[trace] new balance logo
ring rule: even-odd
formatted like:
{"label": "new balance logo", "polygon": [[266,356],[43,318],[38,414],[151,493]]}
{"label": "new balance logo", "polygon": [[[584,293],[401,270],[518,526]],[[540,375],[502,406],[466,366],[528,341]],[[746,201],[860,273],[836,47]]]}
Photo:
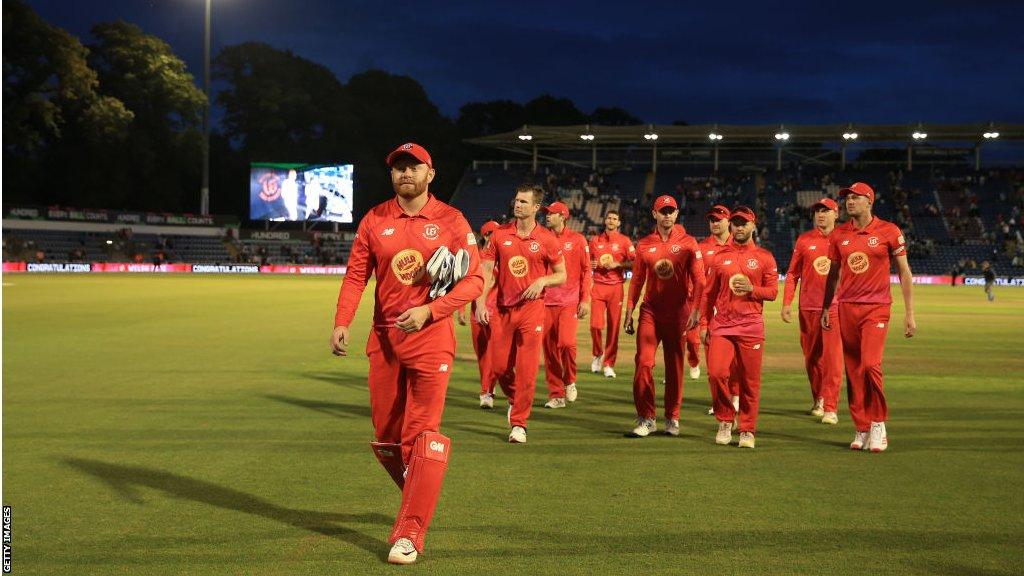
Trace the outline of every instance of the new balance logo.
{"label": "new balance logo", "polygon": [[507,240],[503,242],[503,246],[512,246],[512,242],[511,240]]}
{"label": "new balance logo", "polygon": [[429,447],[432,451],[440,453],[444,453],[445,446],[442,442],[436,441],[430,441]]}
{"label": "new balance logo", "polygon": [[540,332],[544,331],[543,330],[543,327],[541,326],[536,326],[535,331]]}
{"label": "new balance logo", "polygon": [[883,322],[879,322],[876,326],[876,328],[885,328],[885,323]]}
{"label": "new balance logo", "polygon": [[848,245],[849,245],[850,241],[848,240],[844,240],[841,245],[845,246]]}
{"label": "new balance logo", "polygon": [[811,250],[816,250],[816,245],[810,245],[808,249]]}
{"label": "new balance logo", "polygon": [[449,365],[447,364],[441,364],[439,368],[439,372],[448,372],[449,370]]}
{"label": "new balance logo", "polygon": [[761,348],[761,344],[757,344],[753,346],[754,351],[755,350],[759,350]]}
{"label": "new balance logo", "polygon": [[724,265],[730,265],[732,262],[732,260],[726,260],[721,263]]}
{"label": "new balance logo", "polygon": [[381,235],[384,236],[390,236],[394,234],[395,230],[394,228],[387,228],[382,231]]}

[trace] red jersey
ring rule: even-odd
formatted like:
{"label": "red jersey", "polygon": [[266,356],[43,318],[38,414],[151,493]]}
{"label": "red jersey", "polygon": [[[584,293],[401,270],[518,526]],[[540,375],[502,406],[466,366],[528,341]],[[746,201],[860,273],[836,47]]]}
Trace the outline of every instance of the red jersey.
{"label": "red jersey", "polygon": [[628,237],[616,231],[611,233],[605,232],[597,235],[592,238],[589,245],[590,256],[595,265],[593,269],[593,281],[597,284],[615,285],[624,283],[626,268],[608,269],[603,267],[614,262],[621,263],[632,260],[635,256],[634,246]]}
{"label": "red jersey", "polygon": [[[347,272],[340,289],[334,326],[350,326],[370,274],[377,276],[373,322],[375,327],[392,327],[399,316],[412,307],[429,305],[434,322],[448,316],[478,296],[482,292],[483,280],[475,236],[461,212],[430,195],[426,204],[416,215],[407,215],[395,199],[379,204],[363,217],[359,225],[349,258]],[[465,248],[471,255],[469,273],[444,297],[431,301],[429,277],[425,273],[425,264],[442,244],[453,252]]]}
{"label": "red jersey", "polygon": [[731,235],[724,244],[719,242],[715,236],[710,235],[703,240],[699,242],[698,246],[701,251],[704,262],[705,270],[708,271],[713,263],[717,261],[718,253],[726,246],[730,245],[732,241]]}
{"label": "red jersey", "polygon": [[561,233],[551,232],[560,243],[565,263],[567,278],[565,283],[559,286],[546,288],[544,296],[545,306],[577,306],[580,302],[589,303],[591,299],[591,288],[593,281],[588,244],[584,236],[565,227]]}
{"label": "red jersey", "polygon": [[534,281],[546,275],[549,267],[563,260],[561,244],[552,232],[537,223],[527,237],[520,237],[517,233],[516,223],[514,221],[496,229],[492,234],[489,244],[483,251],[482,258],[495,262],[496,283],[492,290],[498,290],[497,302],[499,309],[515,306],[523,302],[522,294]]}
{"label": "red jersey", "polygon": [[664,241],[657,231],[638,241],[634,270],[627,301],[627,311],[634,308],[645,285],[644,304],[652,309],[657,320],[679,321],[686,318],[698,303],[704,287],[704,270],[701,253],[695,239],[687,233],[682,225],[674,225],[668,239]]}
{"label": "red jersey", "polygon": [[[730,244],[719,251],[716,261],[709,268],[704,300],[703,315],[712,334],[724,336],[741,336],[764,338],[763,301],[774,301],[778,293],[778,274],[776,261],[770,252],[752,243],[744,245]],[[746,276],[753,286],[753,292],[739,295],[732,290],[732,282],[739,276]]]}
{"label": "red jersey", "polygon": [[891,256],[906,255],[905,237],[897,226],[876,216],[863,230],[857,229],[852,220],[836,227],[832,235],[832,242],[829,254],[833,264],[841,266],[836,300],[840,302],[891,304],[890,279]]}
{"label": "red jersey", "polygon": [[[799,310],[821,310],[827,278],[831,266],[830,249],[832,235],[827,235],[815,228],[800,235],[796,241],[785,281],[783,305],[788,306],[793,302],[798,282],[800,286]],[[831,308],[835,309],[838,303],[834,302]]]}

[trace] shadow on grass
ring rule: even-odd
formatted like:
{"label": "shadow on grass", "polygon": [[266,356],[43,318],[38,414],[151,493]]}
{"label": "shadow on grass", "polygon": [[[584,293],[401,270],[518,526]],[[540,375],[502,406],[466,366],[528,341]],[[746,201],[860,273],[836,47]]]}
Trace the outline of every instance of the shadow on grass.
{"label": "shadow on grass", "polygon": [[354,388],[364,390],[368,389],[367,379],[363,377],[354,378],[340,371],[336,373],[328,372],[307,372],[297,373],[298,376],[304,379],[314,380],[338,386]]}
{"label": "shadow on grass", "polygon": [[279,402],[307,409],[337,417],[348,418],[356,417],[370,419],[371,415],[371,411],[368,405],[310,400],[273,394],[262,395],[265,398]]}
{"label": "shadow on grass", "polygon": [[386,543],[347,527],[343,524],[390,524],[391,518],[379,513],[335,513],[292,509],[279,506],[255,496],[238,490],[156,469],[116,464],[88,459],[68,457],[62,459],[63,464],[103,481],[125,499],[140,505],[143,501],[137,490],[142,487],[153,489],[170,496],[265,518],[352,544],[378,557],[386,550]]}

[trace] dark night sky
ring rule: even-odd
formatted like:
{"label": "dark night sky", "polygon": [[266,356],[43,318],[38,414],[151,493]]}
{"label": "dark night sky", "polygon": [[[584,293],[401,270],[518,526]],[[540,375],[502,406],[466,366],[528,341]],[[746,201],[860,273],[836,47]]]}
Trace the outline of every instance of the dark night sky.
{"label": "dark night sky", "polygon": [[[1024,53],[1024,9],[1019,2],[931,2],[748,2],[524,2],[520,3],[458,2],[435,3],[248,0],[213,0],[213,49],[250,40],[263,41],[327,66],[343,81],[366,68],[378,68],[415,77],[445,114],[454,117],[464,102],[505,98],[523,102],[542,93],[571,98],[586,113],[598,106],[621,106],[646,121],[663,124],[680,118],[692,123],[975,122],[987,121],[1024,122],[1024,75],[1020,71]],[[114,0],[106,2],[29,0],[42,17],[87,41],[92,23],[122,18],[169,42],[201,82],[203,0]]]}

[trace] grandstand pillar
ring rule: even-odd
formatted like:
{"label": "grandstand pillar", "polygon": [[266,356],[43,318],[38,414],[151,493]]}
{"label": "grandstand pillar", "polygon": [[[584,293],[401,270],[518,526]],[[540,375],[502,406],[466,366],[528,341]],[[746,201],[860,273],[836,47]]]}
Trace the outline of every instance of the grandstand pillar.
{"label": "grandstand pillar", "polygon": [[912,159],[912,153],[913,148],[912,144],[908,143],[907,150],[907,172],[912,171],[913,162]]}
{"label": "grandstand pillar", "polygon": [[974,160],[975,158],[974,165],[975,171],[980,171],[980,164],[981,160],[980,149],[980,143],[976,143],[974,147]]}
{"label": "grandstand pillar", "polygon": [[715,173],[718,173],[719,169],[719,146],[715,145],[713,154],[714,170]]}
{"label": "grandstand pillar", "polygon": [[841,148],[841,170],[845,172],[846,166],[846,145],[842,143]]}
{"label": "grandstand pillar", "polygon": [[533,144],[532,149],[532,174],[536,174],[538,170],[538,149],[536,144]]}
{"label": "grandstand pillar", "polygon": [[776,166],[777,171],[781,171],[782,169],[782,147],[778,145],[777,150],[777,168]]}
{"label": "grandstand pillar", "polygon": [[592,144],[592,171],[596,172],[597,168],[597,157],[596,144]]}
{"label": "grandstand pillar", "polygon": [[657,145],[656,140],[652,147],[652,172],[656,174],[657,172]]}

